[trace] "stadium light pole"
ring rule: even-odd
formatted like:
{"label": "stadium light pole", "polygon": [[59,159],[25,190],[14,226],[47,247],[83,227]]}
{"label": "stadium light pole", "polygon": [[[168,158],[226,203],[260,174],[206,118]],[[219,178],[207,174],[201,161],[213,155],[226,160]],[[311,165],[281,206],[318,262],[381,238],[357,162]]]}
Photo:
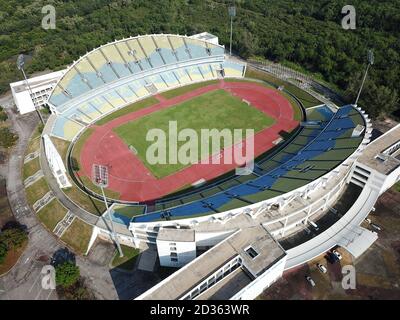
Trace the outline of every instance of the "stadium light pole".
{"label": "stadium light pole", "polygon": [[356,99],[355,104],[357,106],[362,90],[366,80],[369,69],[374,63],[374,54],[372,50],[369,50],[367,55],[368,63],[363,79],[361,86]]}
{"label": "stadium light pole", "polygon": [[117,247],[120,257],[124,256],[119,242],[117,236],[115,232],[113,221],[111,215],[107,201],[104,190],[104,188],[108,186],[108,167],[106,166],[94,164],[93,167],[93,178],[94,184],[98,186],[101,189],[104,202],[106,207],[107,213],[111,226],[111,237],[115,243]]}
{"label": "stadium light pole", "polygon": [[42,124],[44,125],[44,121],[40,112],[32,99],[33,95],[33,93],[25,73],[24,68],[25,61],[24,56],[23,54],[20,54],[17,59],[17,67],[22,73],[25,81],[28,88],[29,93],[34,107],[39,117]]}
{"label": "stadium light pole", "polygon": [[233,19],[236,15],[236,7],[233,5],[228,8],[228,15],[229,13],[231,23],[230,28],[230,56],[232,56],[232,48],[233,30]]}

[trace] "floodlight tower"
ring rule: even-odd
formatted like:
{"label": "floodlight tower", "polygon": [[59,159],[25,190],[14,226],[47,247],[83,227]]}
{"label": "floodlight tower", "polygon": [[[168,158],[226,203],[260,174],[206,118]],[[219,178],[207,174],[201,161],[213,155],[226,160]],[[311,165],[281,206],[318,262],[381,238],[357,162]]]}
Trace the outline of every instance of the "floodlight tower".
{"label": "floodlight tower", "polygon": [[232,54],[232,48],[233,30],[233,19],[236,15],[236,7],[233,5],[228,8],[228,13],[230,17],[231,22],[230,37],[230,57]]}
{"label": "floodlight tower", "polygon": [[94,164],[92,168],[93,170],[93,180],[94,184],[100,187],[106,208],[109,220],[110,220],[111,228],[111,237],[115,243],[117,247],[120,257],[124,256],[119,242],[114,229],[114,226],[110,211],[108,205],[106,197],[104,192],[104,188],[108,186],[108,167],[106,166]]}
{"label": "floodlight tower", "polygon": [[374,54],[372,50],[368,50],[367,59],[368,59],[368,63],[363,79],[361,86],[356,99],[355,104],[357,106],[362,90],[368,73],[370,66],[372,66],[374,63]]}
{"label": "floodlight tower", "polygon": [[[20,54],[17,59],[17,67],[22,73],[25,81],[28,88],[29,93],[32,100],[33,93],[27,78],[24,69],[25,59],[23,54]],[[37,113],[43,125],[44,125],[44,121],[40,112],[36,106],[33,100],[32,101],[32,102]]]}

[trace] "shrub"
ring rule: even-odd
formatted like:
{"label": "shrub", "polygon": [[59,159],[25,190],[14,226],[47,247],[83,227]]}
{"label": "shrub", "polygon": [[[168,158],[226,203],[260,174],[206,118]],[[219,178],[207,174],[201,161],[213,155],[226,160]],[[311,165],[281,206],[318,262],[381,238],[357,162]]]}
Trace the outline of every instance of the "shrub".
{"label": "shrub", "polygon": [[0,146],[7,148],[9,148],[13,146],[18,139],[18,136],[10,131],[10,129],[6,127],[2,127],[4,128],[0,128]]}
{"label": "shrub", "polygon": [[12,247],[20,248],[24,242],[28,239],[28,236],[26,232],[20,229],[16,228],[12,228],[2,231],[0,234],[0,244],[6,245],[5,246],[9,249]]}
{"label": "shrub", "polygon": [[5,244],[0,243],[0,264],[2,264],[8,252],[8,249]]}
{"label": "shrub", "polygon": [[4,230],[0,233],[0,264],[3,262],[8,252],[13,248],[18,248],[20,247],[27,241],[28,237],[27,233],[23,230],[19,228],[12,228]]}
{"label": "shrub", "polygon": [[55,267],[56,269],[56,284],[64,288],[68,288],[75,284],[79,279],[80,277],[80,272],[79,267],[78,267],[73,263],[69,262],[65,262]]}
{"label": "shrub", "polygon": [[7,114],[3,111],[0,111],[0,121],[3,122],[7,120],[8,118]]}

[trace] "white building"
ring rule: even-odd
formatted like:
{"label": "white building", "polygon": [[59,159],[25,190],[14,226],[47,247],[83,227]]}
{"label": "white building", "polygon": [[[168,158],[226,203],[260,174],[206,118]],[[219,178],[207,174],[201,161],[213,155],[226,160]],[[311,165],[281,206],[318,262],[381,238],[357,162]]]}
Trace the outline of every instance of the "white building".
{"label": "white building", "polygon": [[49,164],[49,166],[54,176],[55,177],[60,188],[68,188],[72,186],[68,179],[67,172],[62,159],[50,138],[47,134],[43,134],[43,141],[46,158]]}
{"label": "white building", "polygon": [[[136,299],[253,299],[274,282],[281,277],[283,272],[303,264],[311,260],[338,245],[344,248],[357,260],[374,242],[379,237],[376,233],[359,226],[373,209],[378,197],[400,179],[400,124],[366,146],[360,155],[348,169],[338,173],[335,178],[327,182],[324,187],[319,188],[306,200],[302,200],[280,212],[270,216],[271,211],[266,210],[256,217],[245,213],[239,214],[227,221],[213,220],[192,224],[191,228],[195,231],[196,249],[212,248],[207,251],[155,286]],[[336,202],[348,185],[355,185],[362,188],[359,194],[347,212],[337,212],[342,217],[327,229],[308,240],[285,251],[275,239],[280,240],[290,226],[296,232],[307,225],[306,219],[313,214],[321,216],[334,209]],[[180,229],[175,229],[175,238],[181,230],[188,231],[180,220]],[[291,223],[280,223],[290,217]],[[297,218],[297,211],[304,214]],[[174,237],[169,237],[167,241],[173,241]]]}
{"label": "white building", "polygon": [[157,238],[157,247],[160,263],[160,265],[170,267],[181,267],[185,265],[196,258],[196,252],[195,231],[191,229],[162,228],[159,232]]}
{"label": "white building", "polygon": [[[225,300],[254,299],[273,283],[282,276],[286,260],[286,252],[262,225],[254,225],[238,230],[216,245],[177,271],[169,277],[137,298],[139,300],[168,299],[190,300],[195,299],[201,300],[210,299]],[[184,231],[176,229],[177,233]]]}
{"label": "white building", "polygon": [[28,86],[25,80],[20,81],[12,83],[10,85],[11,90],[15,104],[20,114],[25,114],[30,112],[35,111],[35,107],[39,108],[46,104],[48,96],[55,85],[65,72],[67,70],[63,70],[54,72],[35,77],[28,79],[28,82],[32,91],[32,94],[30,94]]}

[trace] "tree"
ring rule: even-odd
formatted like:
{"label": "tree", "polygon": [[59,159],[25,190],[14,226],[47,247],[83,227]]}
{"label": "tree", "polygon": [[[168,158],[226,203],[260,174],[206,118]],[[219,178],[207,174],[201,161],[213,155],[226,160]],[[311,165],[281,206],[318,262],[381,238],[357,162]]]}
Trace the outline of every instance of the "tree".
{"label": "tree", "polygon": [[14,248],[19,248],[27,241],[28,237],[27,233],[23,230],[20,228],[15,227],[11,228],[5,229],[4,228],[0,234],[0,264],[4,262],[5,257],[6,257],[8,252]]}
{"label": "tree", "polygon": [[4,244],[9,250],[12,246],[18,248],[22,246],[28,238],[28,237],[27,233],[23,230],[16,228],[11,228],[9,229],[3,230],[0,234],[0,244]]}
{"label": "tree", "polygon": [[8,127],[3,127],[1,128],[0,129],[0,146],[2,147],[9,148],[13,146],[18,139],[18,137],[16,134],[12,133]]}
{"label": "tree", "polygon": [[1,243],[0,244],[0,264],[2,264],[8,252],[8,249],[5,244]]}
{"label": "tree", "polygon": [[68,288],[72,286],[79,280],[80,276],[80,272],[79,267],[74,264],[70,262],[65,262],[55,267],[56,269],[56,284],[64,288]]}

